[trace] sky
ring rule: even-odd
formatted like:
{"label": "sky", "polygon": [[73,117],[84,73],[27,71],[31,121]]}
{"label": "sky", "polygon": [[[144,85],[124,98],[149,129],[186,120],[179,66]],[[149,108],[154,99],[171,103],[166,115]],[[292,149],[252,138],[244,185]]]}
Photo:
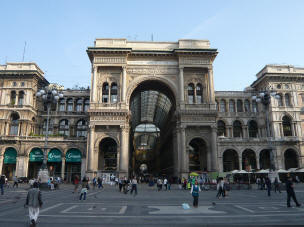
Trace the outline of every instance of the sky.
{"label": "sky", "polygon": [[21,62],[23,58],[24,45],[25,47],[24,62],[36,62],[45,73],[46,80],[61,84],[70,89],[76,85],[86,87],[90,85],[90,62],[86,52],[87,47],[93,46],[95,38],[126,38],[129,40],[150,41],[153,33],[153,41],[166,41],[175,42],[181,39],[210,39],[211,47],[218,49],[218,55],[214,62],[214,78],[215,90],[221,91],[230,90],[242,90],[253,82],[256,78],[256,74],[267,64],[288,64],[304,68],[304,1],[300,0],[230,0],[156,0],[150,1],[146,0],[113,0],[109,1],[95,0],[70,0],[34,1],[0,0],[0,65],[9,62]]}

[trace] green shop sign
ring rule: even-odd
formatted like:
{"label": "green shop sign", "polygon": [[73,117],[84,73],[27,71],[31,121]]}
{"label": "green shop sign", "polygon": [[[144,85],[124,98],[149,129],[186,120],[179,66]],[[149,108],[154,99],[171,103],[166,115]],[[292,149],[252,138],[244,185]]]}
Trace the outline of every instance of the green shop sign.
{"label": "green shop sign", "polygon": [[81,152],[77,149],[70,149],[66,154],[66,162],[81,162]]}
{"label": "green shop sign", "polygon": [[38,148],[34,148],[33,150],[32,148],[32,152],[31,150],[29,161],[32,162],[42,162],[44,157],[43,152],[42,150]]}
{"label": "green shop sign", "polygon": [[16,164],[16,160],[17,152],[14,148],[10,148],[6,149],[4,156],[4,164]]}
{"label": "green shop sign", "polygon": [[61,162],[62,160],[61,155],[61,151],[57,149],[51,149],[51,150],[48,154],[48,162]]}

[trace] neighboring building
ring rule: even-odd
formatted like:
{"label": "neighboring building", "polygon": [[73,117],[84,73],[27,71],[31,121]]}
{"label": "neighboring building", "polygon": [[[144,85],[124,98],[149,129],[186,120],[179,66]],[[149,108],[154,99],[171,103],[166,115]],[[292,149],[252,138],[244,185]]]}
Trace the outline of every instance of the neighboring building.
{"label": "neighboring building", "polygon": [[[193,171],[230,171],[236,169],[266,169],[271,167],[287,169],[301,167],[304,163],[302,151],[304,119],[303,115],[304,101],[304,68],[282,65],[267,65],[257,75],[257,80],[243,91],[214,91],[213,78],[213,63],[218,51],[211,48],[208,40],[180,40],[176,42],[136,42],[123,39],[96,39],[94,47],[88,47],[87,52],[92,64],[91,90],[65,90],[63,99],[52,109],[50,122],[48,152],[48,166],[53,174],[71,179],[74,174],[86,174],[90,177],[104,173],[117,173],[122,176],[140,173],[140,166],[147,166],[147,172],[155,175],[162,174],[184,176]],[[40,101],[36,100],[35,93],[49,82],[43,78],[43,73],[35,63],[9,63],[0,67],[1,117],[0,167],[2,174],[35,177],[41,164],[46,121],[46,111]],[[262,93],[276,92],[276,98],[271,97],[269,105],[254,101],[253,97]]]}
{"label": "neighboring building", "polygon": [[[4,174],[10,178],[14,175],[20,176],[36,177],[39,169],[42,163],[45,137],[46,121],[46,110],[41,101],[36,98],[36,92],[43,87],[49,84],[40,68],[34,63],[8,63],[0,67],[0,116],[1,140],[0,149],[1,153],[0,160],[0,168]],[[89,90],[63,90],[64,99],[60,100],[57,105],[52,106],[49,132],[48,155],[48,167],[51,173],[58,176],[65,177],[70,180],[73,174],[85,174],[85,168],[87,125],[88,116],[87,111],[89,107]]]}

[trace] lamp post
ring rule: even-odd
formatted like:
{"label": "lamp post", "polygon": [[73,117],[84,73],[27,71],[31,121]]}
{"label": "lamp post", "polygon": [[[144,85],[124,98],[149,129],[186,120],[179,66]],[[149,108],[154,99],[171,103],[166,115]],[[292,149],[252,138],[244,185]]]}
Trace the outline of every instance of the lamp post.
{"label": "lamp post", "polygon": [[45,137],[43,157],[43,162],[38,174],[38,178],[39,178],[43,186],[48,182],[49,176],[47,166],[47,154],[48,136],[50,113],[51,106],[52,104],[56,104],[60,98],[64,98],[62,92],[63,88],[64,87],[57,84],[49,84],[49,85],[37,92],[36,95],[37,97],[42,99],[43,103],[46,105],[47,109],[47,117],[46,126]]}
{"label": "lamp post", "polygon": [[259,103],[262,103],[264,106],[266,114],[266,128],[267,138],[268,144],[270,148],[270,170],[272,170],[274,171],[276,167],[275,168],[274,156],[272,150],[272,145],[269,137],[271,137],[270,129],[269,124],[270,124],[269,119],[269,106],[271,102],[271,97],[274,97],[279,100],[280,96],[276,91],[271,91],[267,90],[261,92],[256,95],[252,96],[252,100],[254,100]]}

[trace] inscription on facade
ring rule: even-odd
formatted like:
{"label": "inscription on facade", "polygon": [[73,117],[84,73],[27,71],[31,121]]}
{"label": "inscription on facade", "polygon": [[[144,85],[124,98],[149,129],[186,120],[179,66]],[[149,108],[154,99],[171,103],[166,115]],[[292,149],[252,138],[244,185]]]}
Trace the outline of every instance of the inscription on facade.
{"label": "inscription on facade", "polygon": [[94,59],[94,63],[109,64],[125,64],[126,62],[126,58],[122,57],[95,57]]}
{"label": "inscription on facade", "polygon": [[178,73],[178,69],[176,68],[168,68],[155,67],[151,68],[128,68],[127,71],[128,74],[147,74],[151,75],[168,74],[176,74]]}

